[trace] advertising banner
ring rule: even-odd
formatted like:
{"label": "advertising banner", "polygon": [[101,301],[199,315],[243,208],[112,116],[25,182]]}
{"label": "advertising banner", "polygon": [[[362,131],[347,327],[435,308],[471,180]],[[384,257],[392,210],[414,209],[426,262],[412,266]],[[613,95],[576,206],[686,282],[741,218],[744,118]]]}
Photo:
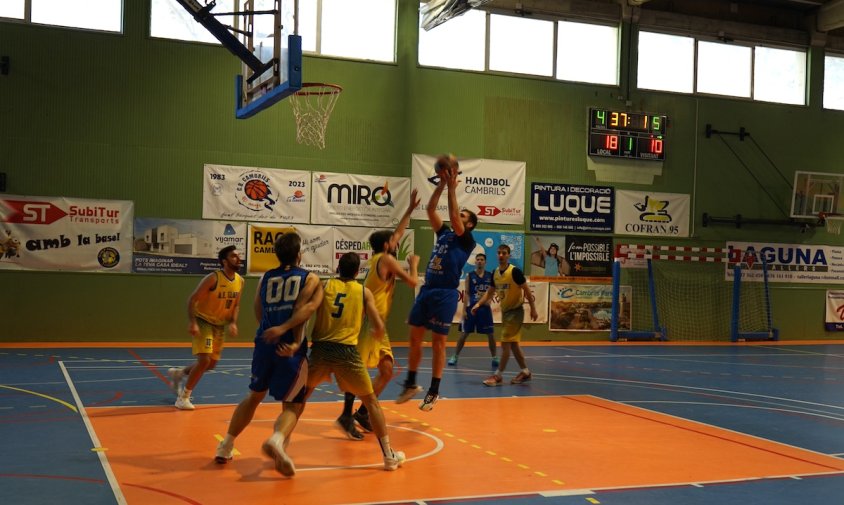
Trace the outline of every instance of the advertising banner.
{"label": "advertising banner", "polygon": [[0,232],[0,269],[105,272],[131,272],[133,202],[129,201],[82,199],[77,198],[1,195],[0,200],[0,221],[2,225]]}
{"label": "advertising banner", "polygon": [[[537,324],[547,324],[548,320],[548,300],[549,284],[546,282],[536,282],[528,280],[528,285],[535,298],[535,305],[538,315],[537,321],[531,320],[529,303],[525,302],[524,306],[525,312],[524,323]],[[457,310],[453,319],[452,323],[459,323],[463,320],[464,314],[465,278],[459,286],[459,300]],[[501,323],[501,312],[498,300],[494,297],[490,305],[492,310],[494,323]]]}
{"label": "advertising banner", "polygon": [[395,227],[407,208],[410,196],[410,179],[405,177],[390,177],[318,172],[313,172],[313,194],[311,200],[311,222],[315,224],[324,224],[379,227]]}
{"label": "advertising banner", "polygon": [[247,275],[259,275],[280,265],[275,253],[274,248],[275,240],[282,234],[290,232],[297,232],[301,238],[301,246],[302,258],[300,266],[323,276],[332,272],[331,226],[304,226],[300,227],[271,225],[249,223],[247,239]]}
{"label": "advertising banner", "polygon": [[826,290],[825,331],[844,331],[844,290]]}
{"label": "advertising banner", "polygon": [[292,223],[309,223],[311,190],[311,172],[290,170],[205,164],[203,175],[203,219]]}
{"label": "advertising banner", "polygon": [[[459,183],[456,189],[458,206],[476,212],[480,223],[514,224],[523,225],[525,217],[524,201],[526,162],[482,159],[459,159],[460,170]],[[412,186],[418,190],[421,203],[412,215],[412,219],[427,220],[427,205],[440,177],[434,172],[435,156],[412,154]],[[444,220],[448,222],[447,191],[444,190],[436,209]]]}
{"label": "advertising banner", "polygon": [[[549,326],[549,331],[601,331],[610,329],[612,298],[612,287],[608,285],[595,285],[564,283],[553,283],[549,289],[549,303],[550,307]],[[630,330],[630,317],[632,306],[632,289],[628,286],[621,286],[621,311],[628,315],[623,318],[619,318],[619,329]]]}
{"label": "advertising banner", "polygon": [[584,236],[566,235],[565,258],[571,269],[571,277],[612,277],[613,250],[613,243],[611,237]]}
{"label": "advertising banner", "polygon": [[557,236],[549,235],[527,235],[526,239],[531,249],[528,274],[535,280],[554,281],[572,275],[571,265],[566,258],[566,237],[561,235]]}
{"label": "advertising banner", "polygon": [[[463,268],[463,276],[474,270],[476,265],[475,258],[478,253],[482,253],[486,255],[486,270],[490,271],[498,266],[497,252],[498,246],[503,244],[510,247],[510,258],[509,263],[524,271],[524,235],[521,233],[501,231],[494,231],[478,230],[472,232],[476,242],[476,246]],[[529,275],[526,271],[524,275]]]}
{"label": "advertising banner", "polygon": [[616,194],[615,223],[615,234],[624,235],[642,235],[652,237],[688,237],[690,233],[689,225],[690,221],[690,195],[683,194],[645,192],[618,190]]}
{"label": "advertising banner", "polygon": [[203,220],[181,220],[150,218],[135,218],[134,225],[133,258],[132,272],[140,273],[207,274],[220,268],[218,253],[222,248],[233,245],[238,249],[245,266],[247,225],[243,223]]}
{"label": "advertising banner", "polygon": [[734,242],[727,242],[728,254],[725,276],[726,280],[732,280],[734,275],[733,266],[738,265],[742,271],[742,281],[763,282],[763,259],[767,267],[769,282],[806,283],[821,283],[844,284],[844,247],[824,245]]}
{"label": "advertising banner", "polygon": [[531,193],[530,198],[531,206],[530,229],[536,231],[566,231],[596,233],[613,233],[615,200],[613,187],[549,183],[535,183],[531,183]]}
{"label": "advertising banner", "polygon": [[[362,260],[358,278],[362,279],[366,277],[370,267],[369,261],[372,255],[372,249],[368,238],[374,230],[370,228],[350,227],[334,227],[332,231],[333,237],[333,269],[336,270],[340,257],[347,252],[357,252]],[[407,269],[407,256],[414,252],[414,230],[408,228],[400,240],[396,257],[403,266]]]}

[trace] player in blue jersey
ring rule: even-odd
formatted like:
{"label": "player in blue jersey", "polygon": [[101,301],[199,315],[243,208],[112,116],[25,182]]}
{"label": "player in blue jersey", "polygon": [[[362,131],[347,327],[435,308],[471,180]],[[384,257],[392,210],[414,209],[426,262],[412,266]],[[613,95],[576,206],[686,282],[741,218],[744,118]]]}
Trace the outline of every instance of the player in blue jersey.
{"label": "player in blue jersey", "polygon": [[[419,408],[424,411],[431,411],[439,396],[439,387],[446,358],[445,353],[446,339],[458,302],[458,288],[463,267],[476,244],[471,232],[477,224],[477,216],[469,210],[458,210],[456,194],[459,168],[456,158],[452,157],[439,159],[447,161],[447,168],[438,171],[439,179],[428,203],[427,214],[433,229],[436,233],[436,241],[426,270],[425,281],[412,307],[408,320],[410,327],[408,365],[408,372],[403,389],[396,401],[400,404],[406,402],[423,389],[416,384],[416,375],[422,356],[422,341],[426,331],[431,329],[432,355],[432,377],[429,389]],[[447,188],[449,219],[452,227],[446,226],[436,211],[441,194]]]}
{"label": "player in blue jersey", "polygon": [[487,291],[492,282],[492,273],[485,270],[486,256],[483,252],[475,255],[475,270],[467,274],[464,282],[465,286],[463,300],[464,317],[461,323],[461,335],[456,345],[455,353],[448,359],[448,365],[453,366],[457,365],[459,355],[463,348],[469,334],[475,332],[486,335],[492,360],[492,368],[497,369],[499,362],[496,353],[496,345],[493,333],[494,329],[492,311],[488,301],[477,309],[474,315],[470,310]]}
{"label": "player in blue jersey", "polygon": [[235,439],[251,421],[257,408],[268,392],[277,400],[282,402],[282,411],[275,421],[273,434],[262,445],[262,452],[275,461],[275,469],[287,477],[295,474],[295,466],[284,450],[304,408],[308,372],[307,349],[303,325],[321,302],[323,292],[318,277],[298,266],[301,259],[301,239],[297,233],[284,233],[275,242],[275,253],[280,262],[280,266],[265,273],[260,282],[254,301],[255,316],[259,322],[254,344],[251,372],[250,392],[237,406],[229,424],[227,434],[218,446],[214,460],[222,464],[231,459]]}

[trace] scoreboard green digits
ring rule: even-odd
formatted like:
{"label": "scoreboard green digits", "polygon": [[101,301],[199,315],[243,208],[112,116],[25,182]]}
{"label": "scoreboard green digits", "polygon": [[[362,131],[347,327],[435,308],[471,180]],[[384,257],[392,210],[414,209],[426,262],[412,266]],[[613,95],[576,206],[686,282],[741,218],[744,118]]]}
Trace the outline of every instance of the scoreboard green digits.
{"label": "scoreboard green digits", "polygon": [[666,115],[621,111],[608,109],[590,108],[589,151],[589,156],[601,156],[644,160],[663,161],[665,155],[664,144],[667,119]]}

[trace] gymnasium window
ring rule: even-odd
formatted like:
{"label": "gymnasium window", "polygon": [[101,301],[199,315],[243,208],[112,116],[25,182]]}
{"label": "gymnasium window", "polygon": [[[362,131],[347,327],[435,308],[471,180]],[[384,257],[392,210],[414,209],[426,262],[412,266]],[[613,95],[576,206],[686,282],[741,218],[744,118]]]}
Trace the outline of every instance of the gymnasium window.
{"label": "gymnasium window", "polygon": [[824,80],[823,103],[823,108],[827,109],[844,110],[844,55],[838,55],[826,54],[824,60]]}
{"label": "gymnasium window", "polygon": [[690,37],[640,31],[638,45],[638,65],[637,69],[638,87],[643,89],[688,93],[694,92],[694,39]]}
{"label": "gymnasium window", "polygon": [[[474,71],[493,71],[555,78],[561,80],[600,84],[617,85],[619,68],[619,32],[618,27],[598,24],[521,17],[487,13],[479,9],[472,9],[428,31],[419,27],[419,65]],[[584,40],[590,41],[590,51],[581,49]]]}
{"label": "gymnasium window", "polygon": [[639,35],[637,76],[639,88],[692,94],[696,93],[748,98],[759,101],[798,105],[806,105],[807,51],[800,49],[787,49],[756,45],[755,46],[697,40],[691,37],[641,31]]}
{"label": "gymnasium window", "polygon": [[[618,27],[563,21],[557,21],[557,56],[556,77],[561,80],[613,85],[618,85],[619,67],[619,32]],[[589,51],[579,50],[585,41],[589,41]]]}
{"label": "gymnasium window", "polygon": [[753,96],[755,100],[797,105],[806,105],[806,83],[807,55],[806,51],[800,51],[759,46],[755,46],[754,51],[754,73]]}
{"label": "gymnasium window", "polygon": [[28,23],[94,30],[122,33],[123,0],[1,0],[0,5],[0,18],[7,18],[20,20]]}
{"label": "gymnasium window", "polygon": [[[189,14],[187,10],[175,0],[151,0],[150,37],[216,44],[220,44],[216,38]],[[235,11],[235,0],[216,0],[216,7],[210,12],[214,13],[231,12]],[[235,21],[233,16],[216,16],[217,20],[225,25],[234,26]],[[256,16],[256,22],[259,21],[260,16]]]}
{"label": "gymnasium window", "polygon": [[751,79],[752,47],[712,42],[698,41],[697,70],[697,80],[696,85],[698,93],[712,94],[751,98]]}
{"label": "gymnasium window", "polygon": [[550,77],[554,75],[554,61],[553,57],[554,43],[554,23],[550,21],[511,16],[490,15],[489,70]]}
{"label": "gymnasium window", "polygon": [[485,71],[486,45],[486,14],[483,10],[472,9],[462,15],[452,19],[429,31],[419,28],[419,65],[428,66],[477,71]]}
{"label": "gymnasium window", "polygon": [[[396,0],[367,0],[366,6],[347,0],[299,0],[299,20],[297,30],[302,39],[302,48],[305,53],[371,61],[396,62]],[[175,0],[152,0],[151,19],[151,36],[155,37],[218,44],[220,43]],[[255,44],[262,39],[261,34],[271,32],[273,19],[271,15],[254,15]],[[282,30],[284,34],[294,33],[293,1],[283,1],[282,6]],[[244,0],[217,0],[212,13],[232,12],[243,8]],[[225,25],[239,27],[241,18],[233,16],[217,16],[218,20]],[[256,0],[253,9],[258,10],[272,9],[273,0]]]}

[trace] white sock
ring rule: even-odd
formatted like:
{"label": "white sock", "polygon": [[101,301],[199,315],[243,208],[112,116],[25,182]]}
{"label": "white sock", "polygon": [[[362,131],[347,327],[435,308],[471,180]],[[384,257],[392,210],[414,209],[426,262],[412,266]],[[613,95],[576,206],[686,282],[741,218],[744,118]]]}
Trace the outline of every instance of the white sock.
{"label": "white sock", "polygon": [[379,443],[381,447],[384,456],[392,456],[392,451],[389,436],[389,434],[379,438]]}
{"label": "white sock", "polygon": [[183,393],[182,397],[188,399],[190,399],[192,391],[192,390],[187,389],[183,389]]}
{"label": "white sock", "polygon": [[228,447],[232,447],[234,444],[235,437],[227,433],[223,439],[222,444]]}
{"label": "white sock", "polygon": [[282,433],[275,431],[268,440],[268,442],[277,446],[282,446],[282,445],[284,441],[284,436]]}
{"label": "white sock", "polygon": [[528,368],[523,368],[522,371],[524,373],[527,375],[530,375],[530,372]]}

